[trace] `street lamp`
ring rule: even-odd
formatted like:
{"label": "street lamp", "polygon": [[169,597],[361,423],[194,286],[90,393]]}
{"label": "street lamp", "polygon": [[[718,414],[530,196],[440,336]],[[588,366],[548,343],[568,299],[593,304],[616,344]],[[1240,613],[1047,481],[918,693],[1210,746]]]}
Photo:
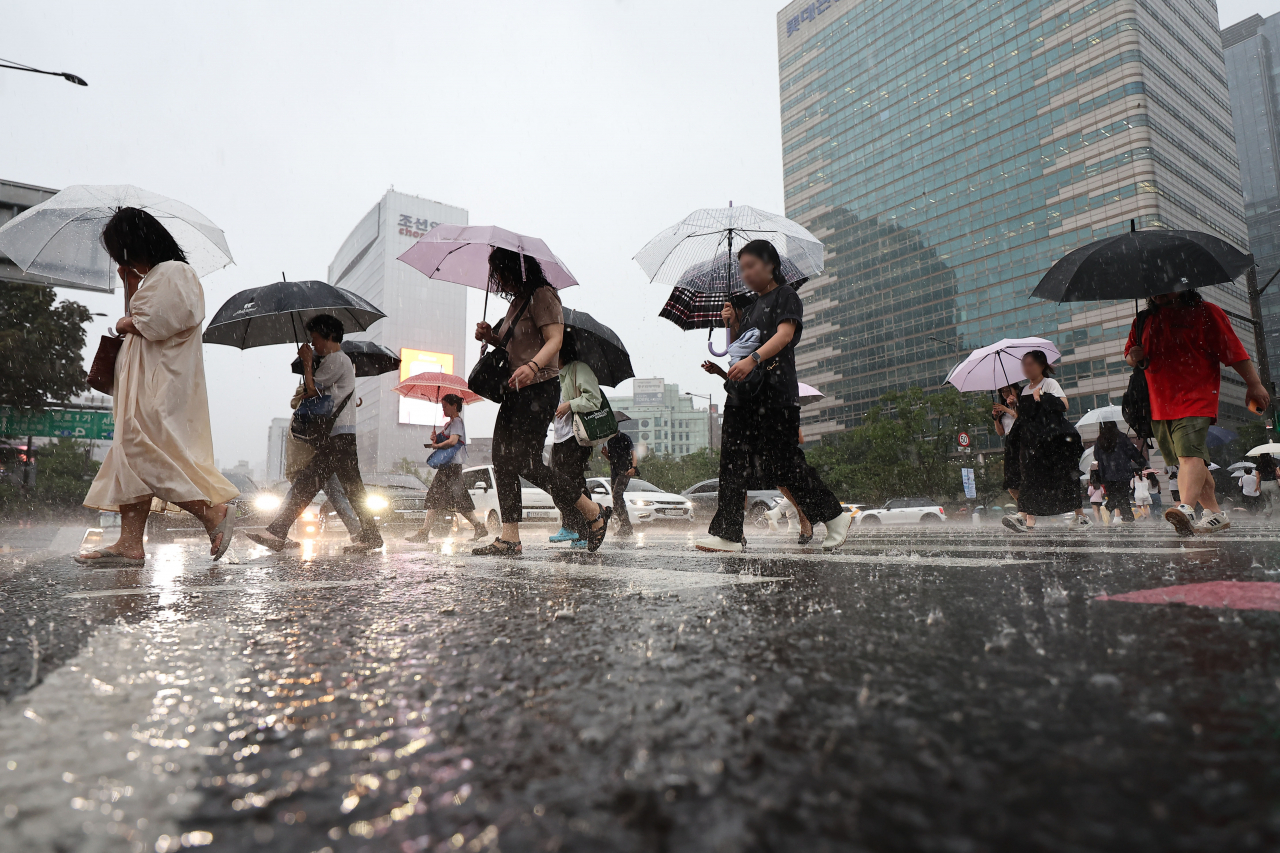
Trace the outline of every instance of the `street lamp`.
{"label": "street lamp", "polygon": [[708,442],[707,447],[709,451],[713,450],[713,417],[711,409],[712,399],[711,395],[695,394],[691,392],[684,392],[684,395],[693,398],[705,399],[708,404]]}
{"label": "street lamp", "polygon": [[9,60],[0,59],[0,68],[23,71],[27,72],[61,77],[66,80],[80,86],[87,87],[88,85],[84,79],[76,75],[65,72],[52,72],[42,70]]}

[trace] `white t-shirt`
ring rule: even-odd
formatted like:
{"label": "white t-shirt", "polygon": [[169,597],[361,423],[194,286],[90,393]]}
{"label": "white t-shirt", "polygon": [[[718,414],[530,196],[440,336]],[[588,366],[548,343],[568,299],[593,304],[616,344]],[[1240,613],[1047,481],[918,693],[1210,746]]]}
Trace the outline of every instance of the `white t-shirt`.
{"label": "white t-shirt", "polygon": [[344,352],[339,350],[323,357],[319,366],[313,373],[313,380],[317,390],[322,395],[331,395],[335,409],[349,394],[353,395],[338,417],[330,434],[356,434],[356,418],[355,379],[354,368],[349,356]]}
{"label": "white t-shirt", "polygon": [[1260,476],[1256,471],[1241,477],[1244,495],[1250,497],[1256,497],[1260,496]]}
{"label": "white t-shirt", "polygon": [[[554,418],[554,429],[553,440],[557,445],[574,437],[573,428],[574,413],[571,411],[564,415],[556,415]],[[560,403],[566,402],[562,396]]]}
{"label": "white t-shirt", "polygon": [[1150,499],[1150,493],[1149,482],[1145,477],[1137,476],[1132,480],[1135,500]]}
{"label": "white t-shirt", "polygon": [[[1049,377],[1045,377],[1038,386],[1041,392],[1042,397],[1047,393],[1065,400],[1066,396],[1059,383],[1054,379]],[[1029,383],[1022,391],[1022,395],[1031,395],[1033,392],[1033,386]]]}
{"label": "white t-shirt", "polygon": [[1006,413],[1001,415],[1000,422],[1005,435],[1007,437],[1015,422],[1015,416]]}

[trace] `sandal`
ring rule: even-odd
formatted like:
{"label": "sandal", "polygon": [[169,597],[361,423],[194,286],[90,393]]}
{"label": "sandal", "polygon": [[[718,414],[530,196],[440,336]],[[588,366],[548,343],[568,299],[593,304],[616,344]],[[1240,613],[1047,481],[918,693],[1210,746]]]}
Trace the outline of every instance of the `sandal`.
{"label": "sandal", "polygon": [[476,548],[472,550],[473,555],[484,556],[517,556],[522,554],[522,546],[520,542],[511,542],[497,537],[493,542],[488,545]]}
{"label": "sandal", "polygon": [[[599,511],[597,519],[591,522],[587,531],[587,551],[596,552],[604,540],[608,529],[608,523],[612,514],[612,508],[606,508],[597,503],[597,507]],[[599,528],[595,527],[596,521],[601,522]]]}
{"label": "sandal", "polygon": [[222,558],[230,546],[234,533],[234,527],[236,510],[231,505],[227,505],[223,521],[209,534],[212,547],[219,533],[223,534],[220,544],[212,554],[213,561],[217,561]]}
{"label": "sandal", "polygon": [[[133,558],[105,549],[98,550],[72,556],[75,563],[86,566],[114,567],[118,568],[127,567],[142,567],[145,563],[145,558]],[[99,557],[89,557],[88,554],[99,554]]]}
{"label": "sandal", "polygon": [[252,541],[276,552],[291,548],[297,545],[293,540],[277,538],[270,534],[264,533],[246,533],[245,536]]}
{"label": "sandal", "polygon": [[406,541],[414,543],[425,544],[429,543],[430,535],[430,531],[421,529],[405,537]]}

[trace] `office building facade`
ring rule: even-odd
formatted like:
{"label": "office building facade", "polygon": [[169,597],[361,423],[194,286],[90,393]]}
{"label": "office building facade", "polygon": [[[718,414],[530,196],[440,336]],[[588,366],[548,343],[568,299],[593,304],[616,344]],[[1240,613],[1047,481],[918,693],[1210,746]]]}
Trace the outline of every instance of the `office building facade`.
{"label": "office building facade", "polygon": [[429,443],[433,425],[443,424],[439,405],[401,399],[392,389],[403,378],[426,370],[462,374],[466,330],[466,295],[464,286],[432,280],[397,258],[436,224],[468,225],[467,210],[391,190],[358,223],[339,249],[329,267],[329,283],[367,298],[387,315],[364,332],[356,332],[350,337],[371,340],[388,347],[402,357],[401,371],[357,380],[357,439],[362,470],[393,471],[404,458],[421,465],[428,454],[423,445]]}
{"label": "office building facade", "polygon": [[266,466],[263,476],[263,485],[269,485],[283,481],[286,477],[287,437],[291,421],[287,418],[273,418],[270,424],[268,432],[268,446],[266,458]]}
{"label": "office building facade", "polygon": [[[1059,374],[1074,415],[1118,399],[1129,377],[1121,351],[1135,309],[1134,302],[1055,304],[1027,298],[1051,264],[1076,247],[1130,229],[1176,228],[1210,232],[1244,249],[1247,239],[1225,72],[1214,7],[1200,0],[1175,5],[1129,0],[1057,3],[1035,0],[997,4],[940,4],[926,0],[797,0],[778,13],[778,36],[786,212],[826,243],[826,270],[801,289],[808,321],[797,356],[801,379],[822,389],[828,399],[805,410],[803,422],[807,438],[855,425],[884,392],[916,385],[936,391],[952,365],[970,351],[1005,337],[1042,336],[1054,341],[1064,353]],[[1223,419],[1244,419],[1243,384],[1228,370],[1223,380]],[[1244,288],[1238,282],[1204,292],[1222,306],[1247,315]],[[1253,334],[1241,323],[1236,329],[1251,350]]]}
{"label": "office building facade", "polygon": [[[1280,13],[1266,18],[1254,15],[1223,30],[1221,34],[1229,85],[1237,154],[1239,158],[1249,243],[1258,263],[1259,286],[1264,286],[1280,268]],[[1262,294],[1262,309],[1273,372],[1280,356],[1280,280],[1279,276]]]}
{"label": "office building facade", "polygon": [[608,395],[613,410],[628,413],[630,420],[619,423],[619,429],[630,436],[637,448],[644,447],[643,454],[681,457],[719,443],[713,441],[717,426],[714,420],[719,414],[695,406],[693,398],[681,393],[678,384],[666,383],[662,378],[633,380],[633,396],[625,397]]}

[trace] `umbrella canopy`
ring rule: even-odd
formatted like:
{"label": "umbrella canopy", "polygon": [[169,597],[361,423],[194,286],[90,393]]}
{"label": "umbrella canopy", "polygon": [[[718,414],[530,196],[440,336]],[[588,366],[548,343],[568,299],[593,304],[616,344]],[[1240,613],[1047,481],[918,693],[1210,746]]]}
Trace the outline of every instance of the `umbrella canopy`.
{"label": "umbrella canopy", "polygon": [[320,314],[332,315],[342,322],[345,334],[364,330],[386,315],[366,300],[350,292],[319,281],[288,282],[284,281],[239,292],[220,307],[203,334],[203,343],[230,345],[241,349],[284,343],[302,344],[310,339],[304,328],[307,321]]}
{"label": "umbrella canopy", "polygon": [[724,324],[720,315],[727,297],[724,293],[697,292],[683,288],[675,287],[666,303],[659,313],[659,317],[671,321],[682,330],[723,328]]}
{"label": "umbrella canopy", "polygon": [[1228,466],[1228,470],[1252,469],[1256,467],[1256,463],[1248,461],[1241,461]]}
{"label": "umbrella canopy", "polygon": [[1249,456],[1260,456],[1265,454],[1270,455],[1280,455],[1280,443],[1274,442],[1270,442],[1251,449],[1246,455]]}
{"label": "umbrella canopy", "polygon": [[579,284],[566,266],[541,239],[518,234],[495,226],[464,226],[441,224],[431,230],[397,258],[431,278],[489,291],[489,255],[494,248],[503,248],[538,260],[549,283],[558,290]]}
{"label": "umbrella canopy", "polygon": [[223,231],[197,210],[181,202],[129,185],[74,185],[20,214],[0,228],[0,250],[25,272],[58,280],[49,283],[72,282],[94,290],[113,292],[117,281],[116,268],[100,241],[103,227],[120,207],[134,207],[144,210],[161,222],[179,244],[196,273],[202,277],[233,262]]}
{"label": "umbrella canopy", "polygon": [[[741,277],[740,268],[736,260],[726,251],[711,259],[694,264],[686,269],[676,282],[677,287],[701,293],[719,294],[722,300],[725,293],[742,293],[749,290]],[[781,271],[788,285],[798,290],[809,278],[791,258],[781,254]]]}
{"label": "umbrella canopy", "polygon": [[1038,336],[1018,339],[1003,339],[985,347],[975,350],[952,369],[945,381],[961,391],[995,391],[1014,382],[1026,380],[1022,367],[1022,359],[1027,353],[1037,350],[1043,351],[1051,364],[1061,358],[1060,350],[1051,342]]}
{"label": "umbrella canopy", "polygon": [[591,368],[599,384],[614,387],[635,376],[630,357],[625,346],[614,331],[584,312],[565,308],[563,312],[565,329],[562,351],[563,359],[581,361]]}
{"label": "umbrella canopy", "polygon": [[1121,407],[1116,405],[1111,405],[1091,410],[1081,417],[1076,426],[1078,427],[1105,422],[1114,422],[1127,429],[1128,425],[1123,417]]}
{"label": "umbrella canopy", "polygon": [[403,397],[435,403],[439,403],[444,396],[454,394],[461,397],[466,404],[476,403],[486,399],[470,390],[466,380],[461,377],[441,372],[426,372],[412,375],[395,386],[394,391]]}
{"label": "umbrella canopy", "polygon": [[1151,230],[1130,232],[1099,240],[1068,253],[1049,270],[1032,293],[1034,297],[1057,302],[1139,299],[1233,281],[1246,272],[1254,259],[1214,235],[1193,231]]}
{"label": "umbrella canopy", "polygon": [[[367,377],[381,375],[399,369],[402,360],[389,349],[372,341],[356,340],[343,340],[340,348],[351,359],[356,377]],[[296,357],[292,363],[292,372],[299,375],[304,375],[302,360]]]}
{"label": "umbrella canopy", "polygon": [[1096,463],[1094,448],[1090,447],[1081,456],[1078,469],[1085,473],[1089,472]]}
{"label": "umbrella canopy", "polygon": [[799,405],[802,407],[825,399],[825,395],[816,388],[805,383],[798,383],[798,395]]}
{"label": "umbrella canopy", "polygon": [[1246,475],[1251,474],[1253,469],[1247,470],[1240,470],[1233,472],[1231,476],[1234,478],[1242,478]]}
{"label": "umbrella canopy", "polygon": [[1211,462],[1208,467],[1208,471],[1220,470],[1221,466]]}
{"label": "umbrella canopy", "polygon": [[614,410],[615,422],[620,423],[632,420],[634,419],[627,413],[620,410]]}
{"label": "umbrella canopy", "polygon": [[1238,434],[1233,431],[1217,425],[1211,425],[1208,431],[1207,442],[1208,446],[1213,447],[1222,446],[1230,443],[1238,438]]}

